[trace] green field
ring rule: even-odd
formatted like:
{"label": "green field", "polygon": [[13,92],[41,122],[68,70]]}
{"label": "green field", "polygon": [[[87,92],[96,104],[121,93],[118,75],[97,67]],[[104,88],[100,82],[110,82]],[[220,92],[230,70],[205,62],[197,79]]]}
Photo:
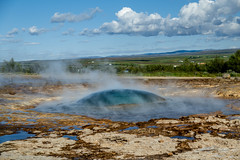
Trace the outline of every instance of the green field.
{"label": "green field", "polygon": [[[185,59],[189,59],[191,61],[195,63],[206,63],[212,60],[217,56],[225,61],[229,59],[230,55],[234,54],[232,53],[230,54],[224,54],[218,55],[220,54],[199,55],[170,55],[155,57],[143,57],[129,58],[125,58],[107,59],[107,60],[113,64],[119,65],[124,64],[137,64],[144,65],[155,64],[170,65],[168,64],[174,65],[178,65],[182,64]],[[106,59],[103,60],[106,61]],[[99,62],[101,62],[100,60]]]}
{"label": "green field", "polygon": [[153,64],[170,65],[181,65],[185,59],[187,59],[192,62],[201,64],[210,62],[212,60],[217,57],[224,60],[225,61],[227,61],[231,55],[235,53],[237,49],[230,49],[226,50],[217,50],[203,51],[195,52],[191,53],[191,52],[186,53],[166,54],[157,54],[159,53],[148,55],[141,55],[127,56],[111,57],[92,59],[79,59],[78,61],[82,64],[89,65],[93,64],[92,62],[94,61],[94,64],[100,65],[106,64],[119,65],[135,65],[133,64],[140,65],[149,65]]}

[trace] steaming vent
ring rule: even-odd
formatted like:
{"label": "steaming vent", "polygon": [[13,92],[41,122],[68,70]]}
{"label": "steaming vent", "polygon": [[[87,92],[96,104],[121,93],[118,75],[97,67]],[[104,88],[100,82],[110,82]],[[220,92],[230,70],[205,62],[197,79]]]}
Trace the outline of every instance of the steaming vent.
{"label": "steaming vent", "polygon": [[114,89],[110,90],[107,90],[99,92],[94,93],[78,101],[77,103],[82,106],[93,106],[97,107],[102,106],[123,106],[136,105],[154,103],[161,103],[165,101],[165,99],[155,94],[149,92],[137,90],[125,89]]}
{"label": "steaming vent", "polygon": [[228,103],[228,101],[219,99],[203,97],[175,97],[177,96],[163,98],[157,95],[146,91],[127,89],[112,89],[93,93],[79,100],[69,101],[62,101],[50,102],[45,104],[41,104],[32,110],[43,112],[52,113],[61,113],[77,115],[83,115],[95,118],[103,119],[108,119],[116,121],[125,121],[132,122],[147,121],[151,119],[162,118],[179,118],[182,116],[186,116],[194,114],[207,113],[219,111],[223,112],[223,114],[236,114],[240,113],[240,111],[230,110],[229,108],[225,107]]}

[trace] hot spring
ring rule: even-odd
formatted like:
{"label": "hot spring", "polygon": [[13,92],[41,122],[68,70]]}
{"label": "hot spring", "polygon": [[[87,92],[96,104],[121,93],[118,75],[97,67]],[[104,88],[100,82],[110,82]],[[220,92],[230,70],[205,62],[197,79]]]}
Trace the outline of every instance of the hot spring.
{"label": "hot spring", "polygon": [[126,121],[130,122],[147,121],[151,119],[160,118],[179,118],[182,116],[186,116],[194,114],[207,113],[219,111],[223,112],[225,114],[240,114],[240,111],[236,111],[226,107],[229,101],[221,99],[201,97],[162,97],[153,93],[145,91],[140,90],[126,89],[112,89],[93,93],[74,102],[68,102],[52,104],[43,104],[38,106],[34,110],[42,112],[61,113],[83,115],[95,118],[103,119],[110,119],[116,121]]}
{"label": "hot spring", "polygon": [[102,107],[100,106],[106,107],[113,106],[134,105],[138,105],[152,103],[157,103],[165,101],[165,99],[159,96],[149,92],[136,90],[124,89],[115,89],[111,90],[108,90],[95,93],[92,94],[84,98],[83,98],[76,103],[81,106]]}

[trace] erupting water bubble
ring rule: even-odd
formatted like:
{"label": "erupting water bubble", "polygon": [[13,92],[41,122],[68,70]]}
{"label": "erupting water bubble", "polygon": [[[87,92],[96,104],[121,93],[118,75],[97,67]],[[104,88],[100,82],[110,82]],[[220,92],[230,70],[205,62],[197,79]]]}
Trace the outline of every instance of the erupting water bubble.
{"label": "erupting water bubble", "polygon": [[229,101],[219,99],[203,97],[169,97],[165,99],[155,94],[145,91],[136,90],[128,89],[113,89],[93,93],[77,101],[73,102],[63,102],[61,103],[57,102],[54,104],[51,103],[40,105],[33,110],[44,112],[84,115],[95,118],[102,118],[109,119],[117,121],[130,121],[134,122],[141,121],[146,121],[151,119],[160,118],[180,118],[181,116],[185,116],[194,114],[215,112],[220,111],[226,114],[235,114],[240,113],[240,111],[234,111],[230,109],[225,107]]}
{"label": "erupting water bubble", "polygon": [[92,94],[82,99],[77,102],[79,105],[86,106],[112,106],[131,105],[135,105],[151,103],[159,103],[165,101],[165,99],[155,94],[149,92],[137,90],[123,89],[111,89],[113,90],[108,90],[95,93]]}

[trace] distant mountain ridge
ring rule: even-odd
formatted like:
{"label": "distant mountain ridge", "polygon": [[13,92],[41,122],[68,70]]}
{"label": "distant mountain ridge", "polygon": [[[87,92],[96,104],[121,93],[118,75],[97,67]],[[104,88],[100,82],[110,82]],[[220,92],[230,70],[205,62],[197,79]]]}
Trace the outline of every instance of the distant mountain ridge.
{"label": "distant mountain ridge", "polygon": [[[48,62],[50,63],[56,61],[72,61],[84,59],[108,59],[115,58],[113,59],[122,58],[133,58],[148,57],[156,57],[170,55],[168,56],[181,55],[190,55],[195,54],[193,55],[210,54],[229,54],[234,53],[238,50],[240,49],[240,48],[236,48],[238,49],[222,49],[218,50],[214,49],[198,50],[178,50],[169,52],[151,53],[136,54],[128,55],[121,55],[103,56],[93,56],[83,57],[63,59],[43,60],[38,60],[20,61],[21,62],[42,62]],[[1,65],[4,62],[0,62]]]}
{"label": "distant mountain ridge", "polygon": [[141,55],[165,55],[168,54],[166,55],[170,54],[168,55],[173,54],[178,54],[189,53],[200,52],[204,50],[175,50],[177,51],[168,52],[154,53],[145,53]]}
{"label": "distant mountain ridge", "polygon": [[131,58],[138,57],[144,57],[149,56],[154,57],[170,55],[174,56],[175,55],[184,55],[197,54],[195,55],[200,54],[222,54],[233,53],[240,49],[240,48],[236,49],[228,49],[216,50],[212,49],[202,50],[178,50],[169,52],[153,53],[147,53],[132,55],[121,55],[111,56],[101,57],[104,58],[128,58],[133,57]]}

